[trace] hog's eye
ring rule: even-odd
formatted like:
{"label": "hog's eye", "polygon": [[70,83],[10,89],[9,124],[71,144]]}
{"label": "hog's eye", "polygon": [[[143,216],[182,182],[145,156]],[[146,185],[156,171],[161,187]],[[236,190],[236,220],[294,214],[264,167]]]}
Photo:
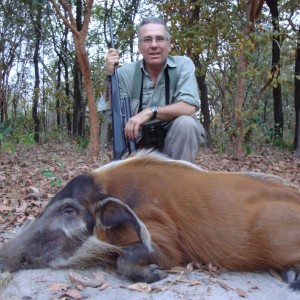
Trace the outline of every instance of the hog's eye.
{"label": "hog's eye", "polygon": [[64,215],[68,215],[66,216],[76,214],[77,210],[73,206],[69,205],[64,205],[64,206],[60,208],[60,213]]}
{"label": "hog's eye", "polygon": [[66,214],[71,214],[76,212],[76,210],[72,207],[69,206],[69,207],[64,208],[63,213]]}

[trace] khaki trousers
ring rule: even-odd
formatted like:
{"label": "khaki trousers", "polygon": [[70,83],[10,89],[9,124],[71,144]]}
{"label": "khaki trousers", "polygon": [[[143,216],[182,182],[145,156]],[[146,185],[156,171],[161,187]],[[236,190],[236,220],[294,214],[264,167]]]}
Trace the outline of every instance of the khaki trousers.
{"label": "khaki trousers", "polygon": [[167,133],[165,140],[163,151],[166,155],[173,159],[180,160],[184,160],[189,162],[194,163],[196,155],[201,145],[205,145],[205,131],[202,125],[192,117],[188,116],[179,116],[173,121],[171,126]]}

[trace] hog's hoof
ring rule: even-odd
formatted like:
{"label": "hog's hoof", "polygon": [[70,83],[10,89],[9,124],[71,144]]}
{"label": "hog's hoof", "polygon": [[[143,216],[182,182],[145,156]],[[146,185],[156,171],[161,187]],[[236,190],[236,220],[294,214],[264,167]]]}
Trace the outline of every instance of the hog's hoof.
{"label": "hog's hoof", "polygon": [[300,277],[299,272],[296,268],[292,267],[289,268],[282,272],[283,279],[289,284],[289,286],[291,289],[299,291],[300,289]]}
{"label": "hog's hoof", "polygon": [[291,267],[286,270],[282,272],[282,274],[284,281],[288,283],[289,284],[293,283],[295,281],[298,274],[297,270],[296,269]]}
{"label": "hog's hoof", "polygon": [[134,264],[124,259],[118,259],[118,269],[122,275],[123,275],[135,282],[141,282],[150,283],[158,281],[167,277],[169,275],[164,271],[160,270],[159,266],[153,264],[141,266],[141,265]]}
{"label": "hog's hoof", "polygon": [[145,282],[150,283],[155,282],[163,279],[167,277],[168,276],[167,272],[161,270],[158,265],[153,264],[151,264],[147,266],[144,266],[146,274],[148,271],[148,280]]}

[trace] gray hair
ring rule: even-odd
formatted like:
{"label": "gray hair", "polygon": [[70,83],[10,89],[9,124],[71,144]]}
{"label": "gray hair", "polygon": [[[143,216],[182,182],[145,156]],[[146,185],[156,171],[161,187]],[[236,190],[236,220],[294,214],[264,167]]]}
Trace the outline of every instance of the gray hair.
{"label": "gray hair", "polygon": [[150,16],[143,18],[139,25],[138,26],[137,31],[137,35],[139,42],[141,38],[141,30],[142,26],[146,25],[147,24],[159,24],[163,25],[166,32],[166,36],[167,40],[170,40],[170,33],[168,28],[164,20],[158,17],[153,16]]}

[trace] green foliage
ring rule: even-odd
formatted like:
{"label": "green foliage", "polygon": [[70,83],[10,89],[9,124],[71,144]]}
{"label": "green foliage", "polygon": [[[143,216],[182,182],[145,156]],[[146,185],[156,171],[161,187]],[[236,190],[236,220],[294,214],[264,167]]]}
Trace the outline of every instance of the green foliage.
{"label": "green foliage", "polygon": [[[48,169],[41,171],[41,173],[42,175],[50,180],[50,183],[51,187],[61,187],[62,185],[62,181],[60,177],[52,171]],[[65,168],[65,166],[63,162],[56,156],[54,156],[53,159],[54,162],[59,166],[60,172],[63,172]]]}
{"label": "green foliage", "polygon": [[89,139],[88,137],[84,137],[78,136],[75,138],[75,142],[78,147],[80,150],[84,150],[87,149],[89,143]]}
{"label": "green foliage", "polygon": [[31,147],[35,144],[34,137],[34,133],[30,132],[31,126],[27,126],[26,123],[28,120],[30,124],[32,122],[23,117],[19,118],[15,121],[15,123],[13,127],[10,121],[4,123],[0,123],[0,143],[1,147],[0,151],[3,153],[8,152],[15,153],[17,144],[21,144],[26,145]]}
{"label": "green foliage", "polygon": [[65,169],[65,166],[63,162],[56,156],[54,156],[53,159],[57,164],[59,167],[61,172],[62,171]]}
{"label": "green foliage", "polygon": [[6,138],[5,137],[9,135],[9,134],[12,130],[11,126],[8,124],[3,123],[5,122],[0,122],[0,141],[2,141]]}
{"label": "green foliage", "polygon": [[[95,96],[97,101],[105,86],[105,56],[108,47],[109,37],[107,17],[112,14],[114,26],[115,44],[120,54],[120,65],[137,59],[135,33],[136,21],[149,13],[162,16],[167,20],[171,33],[173,49],[172,54],[190,56],[196,65],[196,78],[204,77],[208,90],[211,118],[217,119],[212,137],[220,152],[231,151],[235,139],[234,112],[237,79],[242,76],[246,79],[243,103],[245,136],[245,152],[250,154],[253,143],[268,143],[280,147],[290,145],[295,128],[294,115],[294,79],[300,80],[300,75],[294,73],[297,32],[291,29],[298,24],[299,2],[295,0],[279,2],[280,16],[278,23],[280,31],[273,31],[269,10],[265,5],[253,32],[246,36],[244,30],[246,23],[246,2],[201,0],[173,1],[169,0],[127,1],[94,1],[91,23],[86,41]],[[32,120],[31,110],[34,79],[32,75],[32,57],[35,44],[32,16],[36,19],[38,9],[42,7],[42,27],[41,32],[43,49],[40,53],[41,72],[38,111],[41,122],[45,127],[41,135],[41,142],[62,142],[69,138],[64,117],[68,111],[73,119],[74,105],[74,77],[75,48],[71,38],[71,34],[57,15],[49,1],[39,0],[5,1],[2,6],[1,21],[4,29],[2,41],[1,55],[4,59],[3,68],[8,70],[12,67],[17,75],[9,75],[9,85],[6,92],[9,118],[14,119],[11,125],[0,127],[0,152],[14,152],[18,144],[34,145],[34,124]],[[274,136],[272,88],[277,87],[281,84],[284,115],[284,141],[278,141]],[[272,56],[272,44],[274,37],[280,37],[280,72],[271,72]],[[251,118],[247,112],[252,112],[254,99],[268,80],[272,81],[257,103],[258,109]],[[89,135],[75,138],[75,144],[82,150],[87,148],[89,141]],[[237,72],[239,57],[242,52],[248,60],[247,69],[240,73]],[[54,118],[57,110],[61,113],[63,125],[58,129]],[[86,104],[86,94],[82,84],[82,105]],[[71,6],[75,15],[76,1],[68,1]],[[88,127],[88,116],[85,123]]]}
{"label": "green foliage", "polygon": [[280,137],[278,137],[274,139],[273,144],[275,147],[285,150],[292,151],[294,150],[294,146],[293,143],[290,143],[286,141],[282,138]]}
{"label": "green foliage", "polygon": [[51,128],[48,132],[44,134],[43,138],[43,142],[48,143],[54,142],[54,143],[58,141],[58,142],[62,142],[67,141],[70,139],[66,130],[63,126],[59,126],[57,127]]}
{"label": "green foliage", "polygon": [[62,182],[60,178],[53,172],[49,170],[44,170],[40,173],[42,173],[42,175],[49,179],[50,179],[50,183],[51,187],[56,186],[56,187],[60,187],[62,186]]}
{"label": "green foliage", "polygon": [[244,149],[246,153],[246,155],[248,155],[252,154],[253,150],[253,149],[250,144],[246,143],[244,143]]}

